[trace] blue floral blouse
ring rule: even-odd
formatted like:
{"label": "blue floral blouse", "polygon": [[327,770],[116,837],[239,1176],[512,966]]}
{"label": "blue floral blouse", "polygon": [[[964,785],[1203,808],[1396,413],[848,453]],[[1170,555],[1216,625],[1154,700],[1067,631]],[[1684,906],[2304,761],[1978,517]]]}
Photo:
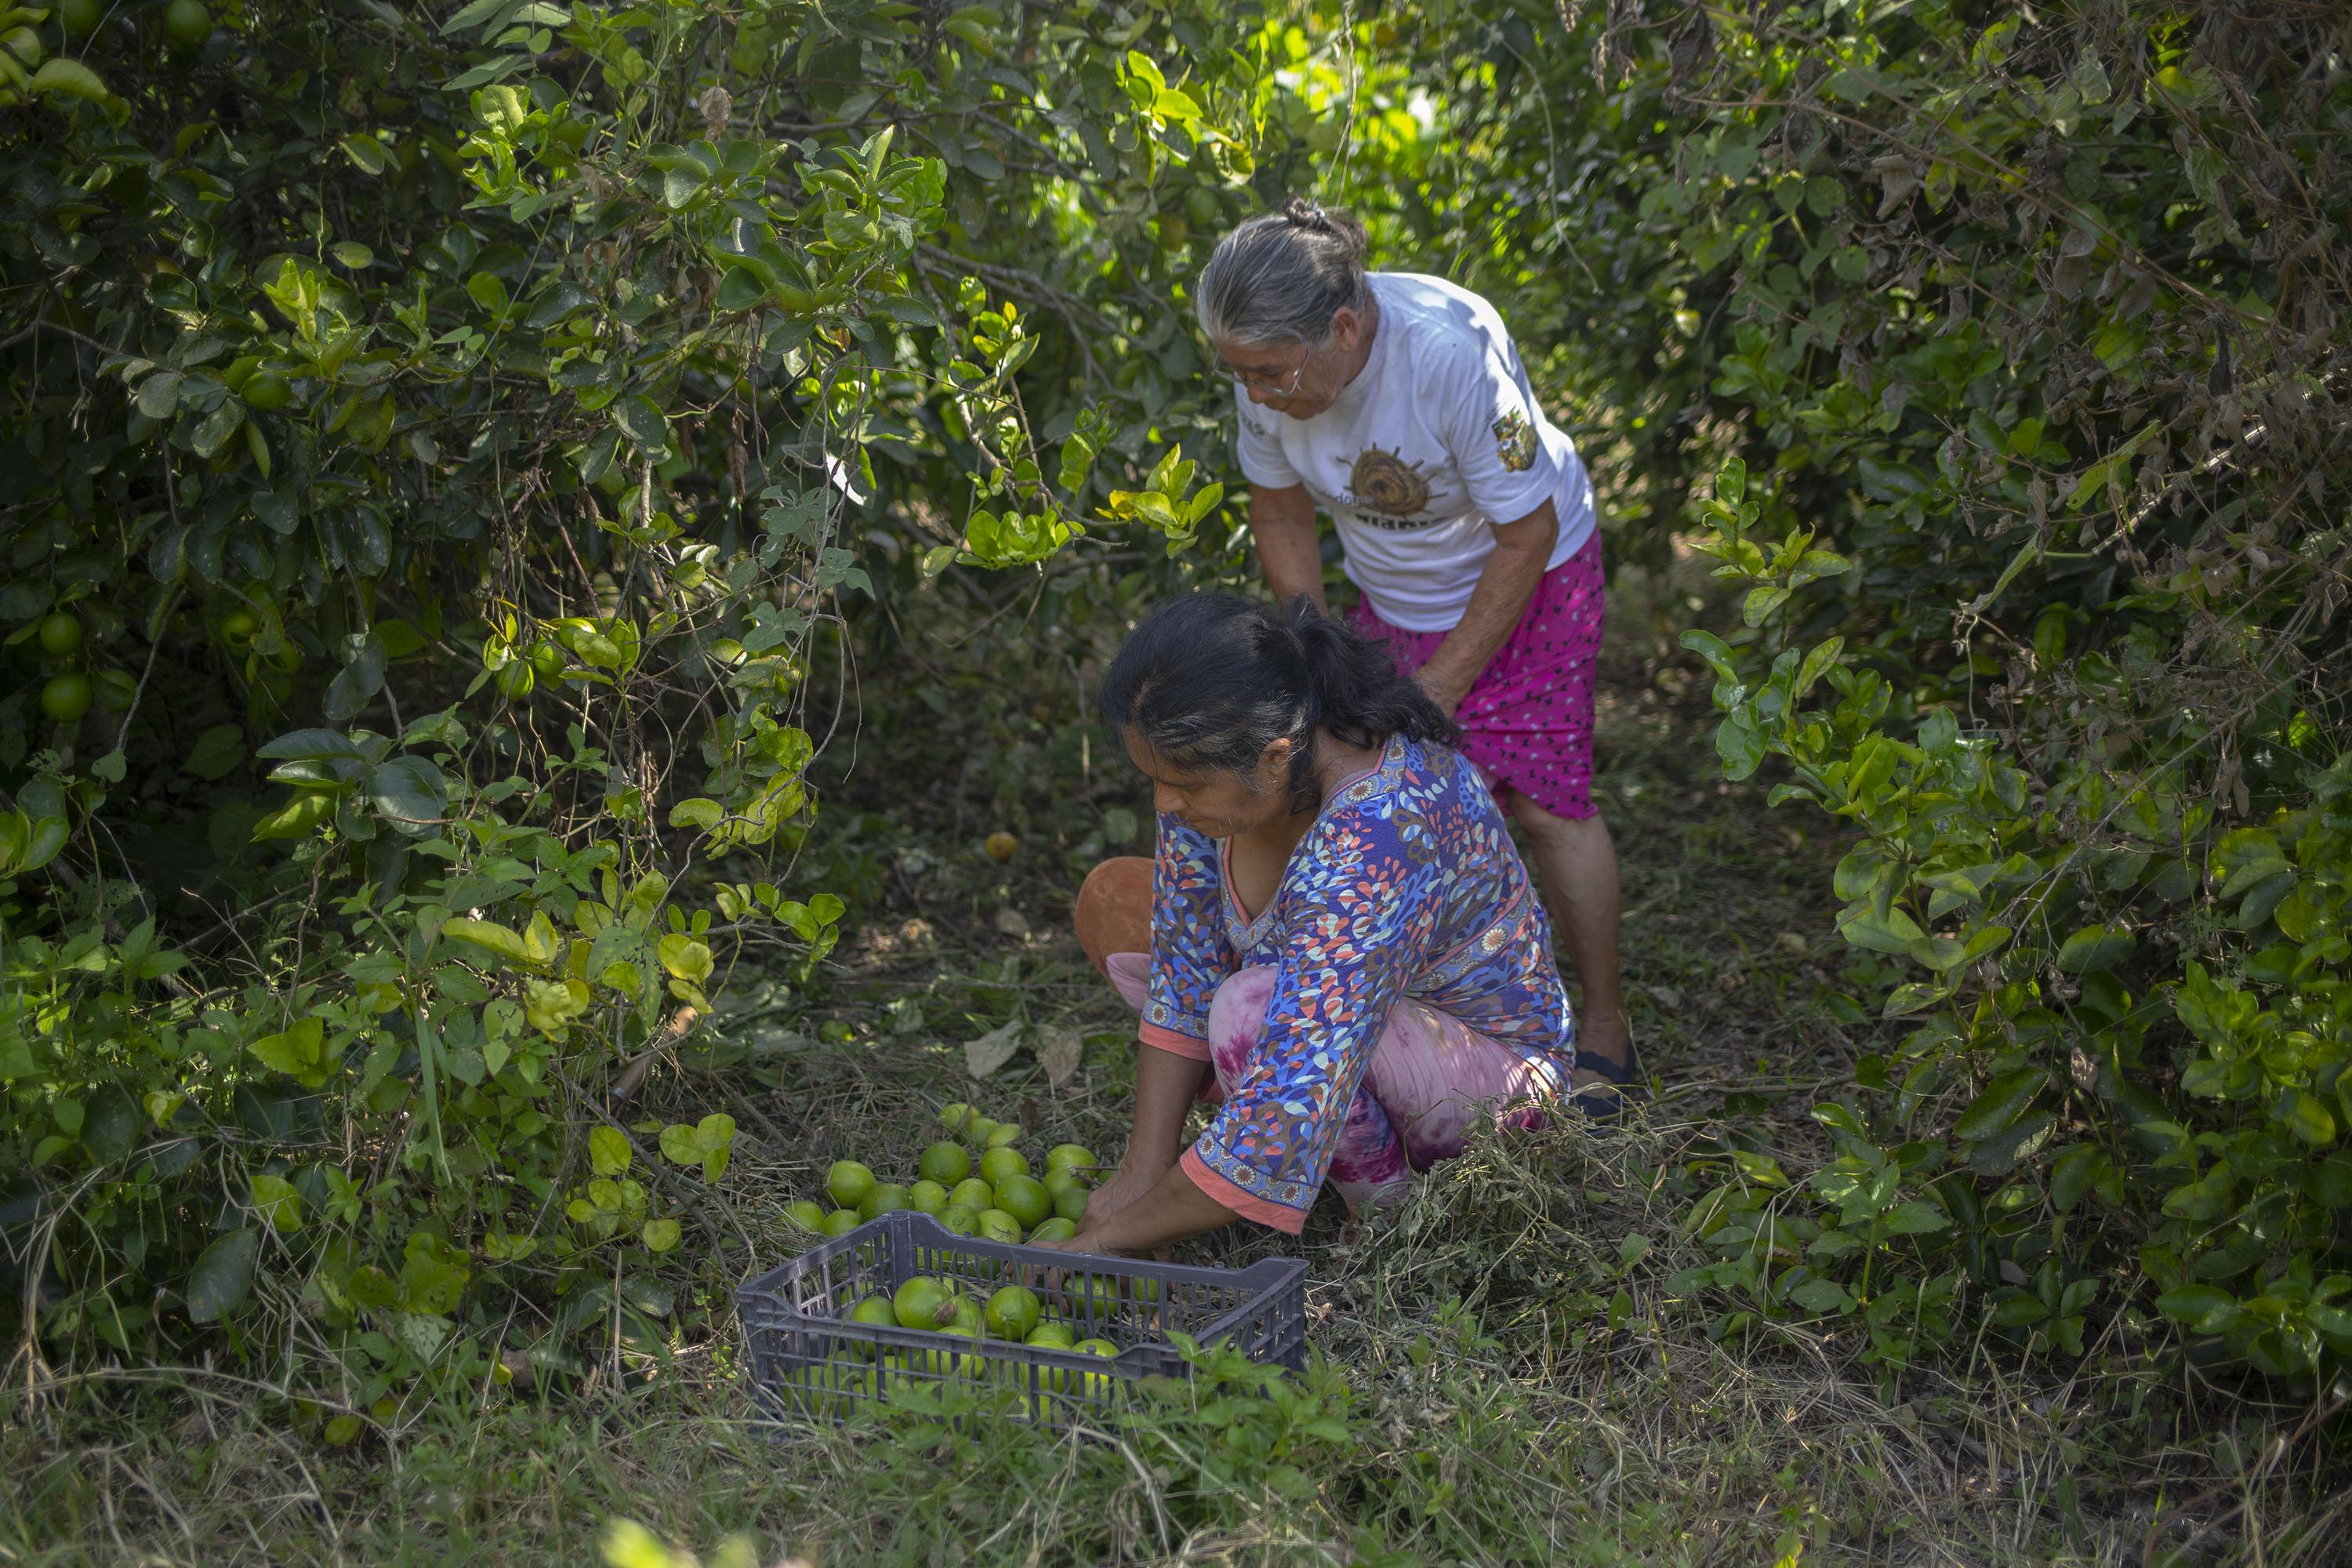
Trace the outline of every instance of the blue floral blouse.
{"label": "blue floral blouse", "polygon": [[1411,997],[1530,1058],[1549,1058],[1563,1083],[1574,1058],[1574,1021],[1552,952],[1549,921],[1493,796],[1474,766],[1451,749],[1394,737],[1377,766],[1335,792],[1291,857],[1276,898],[1252,921],[1228,893],[1224,846],[1171,816],[1160,817],[1152,909],[1152,966],[1142,1034],[1146,1042],[1206,1058],[1208,1014],[1218,985],[1245,966],[1273,965],[1278,976],[1248,1069],[1184,1163],[1213,1194],[1247,1215],[1296,1233],[1321,1185],[1349,1105],[1394,1003]]}

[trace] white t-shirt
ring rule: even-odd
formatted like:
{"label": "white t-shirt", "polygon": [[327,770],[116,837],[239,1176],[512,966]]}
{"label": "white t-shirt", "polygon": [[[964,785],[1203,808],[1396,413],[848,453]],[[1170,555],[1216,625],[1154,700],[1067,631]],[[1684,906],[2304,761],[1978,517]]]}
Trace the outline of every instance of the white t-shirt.
{"label": "white t-shirt", "polygon": [[1385,621],[1411,632],[1444,632],[1458,624],[1495,542],[1490,525],[1516,521],[1553,500],[1559,534],[1547,570],[1565,563],[1589,541],[1596,523],[1591,483],[1570,437],[1548,420],[1499,313],[1480,296],[1433,276],[1386,272],[1369,275],[1380,314],[1368,363],[1328,410],[1304,420],[1254,405],[1239,385],[1239,464],[1250,482],[1274,489],[1302,485],[1336,522],[1344,547],[1344,569]]}

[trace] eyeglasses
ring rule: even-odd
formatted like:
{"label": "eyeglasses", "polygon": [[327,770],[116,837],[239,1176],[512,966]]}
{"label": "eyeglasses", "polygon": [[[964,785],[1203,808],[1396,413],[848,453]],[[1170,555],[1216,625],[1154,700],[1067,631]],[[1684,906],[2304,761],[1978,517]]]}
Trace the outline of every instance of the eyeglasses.
{"label": "eyeglasses", "polygon": [[1277,398],[1288,398],[1296,393],[1303,378],[1304,370],[1313,355],[1311,348],[1303,354],[1298,364],[1285,381],[1280,378],[1279,374],[1241,369],[1219,360],[1218,367],[1222,374],[1243,387],[1266,393]]}

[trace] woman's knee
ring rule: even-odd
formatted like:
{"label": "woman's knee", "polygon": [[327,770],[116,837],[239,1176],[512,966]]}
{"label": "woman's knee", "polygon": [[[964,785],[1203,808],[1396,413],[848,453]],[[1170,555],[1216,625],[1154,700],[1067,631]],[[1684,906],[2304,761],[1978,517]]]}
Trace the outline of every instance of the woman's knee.
{"label": "woman's knee", "polygon": [[1112,952],[1150,952],[1153,860],[1141,857],[1119,857],[1102,861],[1090,871],[1080,888],[1073,912],[1073,923],[1080,944],[1098,971],[1107,973],[1106,961]]}

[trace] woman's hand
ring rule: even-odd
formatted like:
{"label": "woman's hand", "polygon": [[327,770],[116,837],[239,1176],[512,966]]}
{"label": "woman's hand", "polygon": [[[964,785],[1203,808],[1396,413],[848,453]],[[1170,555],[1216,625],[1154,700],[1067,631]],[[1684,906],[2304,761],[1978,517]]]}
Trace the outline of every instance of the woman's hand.
{"label": "woman's hand", "polygon": [[1150,1192],[1165,1175],[1170,1165],[1136,1161],[1131,1149],[1129,1158],[1110,1178],[1090,1194],[1079,1226],[1080,1238],[1088,1231],[1099,1227],[1103,1222]]}

